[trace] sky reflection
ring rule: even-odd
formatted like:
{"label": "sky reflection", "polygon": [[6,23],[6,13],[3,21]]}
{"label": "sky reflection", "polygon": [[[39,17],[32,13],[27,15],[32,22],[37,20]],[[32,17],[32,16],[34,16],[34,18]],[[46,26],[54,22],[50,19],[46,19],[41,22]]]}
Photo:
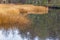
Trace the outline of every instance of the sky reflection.
{"label": "sky reflection", "polygon": [[[29,34],[30,36],[30,32],[27,32],[27,37],[24,37],[24,39],[20,33],[19,35],[19,31],[16,29],[14,30],[7,30],[9,31],[4,30],[0,30],[0,40],[31,40]],[[37,35],[33,40],[41,40]],[[54,40],[52,39],[46,38],[45,40]],[[58,39],[59,38],[55,39],[58,40]]]}
{"label": "sky reflection", "polygon": [[0,30],[0,40],[23,40],[23,39],[20,34],[17,33],[19,33],[18,30],[7,30],[9,31]]}
{"label": "sky reflection", "polygon": [[[29,37],[24,37],[23,39],[20,33],[19,35],[19,31],[16,29],[14,30],[7,30],[9,31],[4,30],[0,30],[0,40],[30,40],[30,38]],[[29,36],[30,33],[28,31],[27,34]]]}

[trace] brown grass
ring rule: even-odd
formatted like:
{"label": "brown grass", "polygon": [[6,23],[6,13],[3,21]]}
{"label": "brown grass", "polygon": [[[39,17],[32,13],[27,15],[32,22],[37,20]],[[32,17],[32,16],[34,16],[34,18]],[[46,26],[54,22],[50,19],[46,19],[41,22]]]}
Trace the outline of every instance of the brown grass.
{"label": "brown grass", "polygon": [[[34,6],[34,5],[15,5],[15,4],[0,4],[0,28],[5,28],[5,29],[8,29],[8,28],[14,28],[15,26],[19,26],[17,28],[19,28],[23,30],[23,29],[27,29],[31,23],[31,22],[28,17],[25,16],[29,14],[45,14],[48,13],[48,7],[44,7],[44,6]],[[27,14],[25,15],[25,14]],[[16,25],[14,26],[14,25]],[[14,26],[14,27],[13,26]]]}

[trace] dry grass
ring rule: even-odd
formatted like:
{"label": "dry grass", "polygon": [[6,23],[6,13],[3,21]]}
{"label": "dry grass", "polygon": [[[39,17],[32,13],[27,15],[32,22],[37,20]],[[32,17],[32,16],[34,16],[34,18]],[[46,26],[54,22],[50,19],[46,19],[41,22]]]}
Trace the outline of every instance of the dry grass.
{"label": "dry grass", "polygon": [[21,11],[19,12],[24,11],[22,13],[25,13],[26,11],[26,14],[47,14],[48,12],[48,7],[40,6],[28,5],[16,5],[18,6],[14,6],[14,7],[19,9]]}
{"label": "dry grass", "polygon": [[[15,4],[0,4],[0,28],[5,28],[5,29],[8,29],[8,28],[15,28],[12,26],[15,25],[18,26],[18,28],[20,28],[20,29],[25,29],[28,28],[31,23],[31,22],[28,17],[25,16],[32,13],[32,14],[45,14],[45,13],[48,13],[48,7],[44,7],[44,6],[34,6],[34,5],[15,5]],[[25,14],[27,14],[25,15]]]}

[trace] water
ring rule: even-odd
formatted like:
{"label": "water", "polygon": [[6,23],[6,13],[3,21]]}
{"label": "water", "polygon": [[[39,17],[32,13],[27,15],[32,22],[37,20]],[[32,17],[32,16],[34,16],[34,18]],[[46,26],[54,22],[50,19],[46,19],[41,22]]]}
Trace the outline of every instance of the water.
{"label": "water", "polygon": [[[22,33],[21,35],[20,32],[18,29],[13,29],[15,30],[9,29],[8,31],[1,29],[0,32],[0,40],[32,40],[29,35],[30,35],[30,32],[25,33],[27,34],[27,38],[26,36],[22,37]],[[42,39],[37,36],[35,36],[33,40],[42,40],[44,39]],[[44,40],[54,40],[51,38],[52,39],[47,38],[45,39]],[[60,40],[58,38],[55,40]]]}
{"label": "water", "polygon": [[[30,38],[24,37],[24,39],[20,33],[19,35],[19,31],[17,29],[13,30],[11,30],[11,29],[7,31],[2,29],[1,31],[0,29],[0,40],[30,40]],[[27,32],[27,35],[29,35],[29,32]],[[35,40],[38,40],[37,36]]]}

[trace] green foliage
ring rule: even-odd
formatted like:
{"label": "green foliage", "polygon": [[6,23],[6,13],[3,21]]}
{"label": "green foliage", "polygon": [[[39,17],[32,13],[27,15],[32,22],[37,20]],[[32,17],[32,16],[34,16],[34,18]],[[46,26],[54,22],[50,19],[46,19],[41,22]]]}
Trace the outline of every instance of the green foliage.
{"label": "green foliage", "polygon": [[60,0],[51,0],[48,4],[48,6],[59,6],[60,8]]}
{"label": "green foliage", "polygon": [[29,4],[39,5],[43,5],[52,6],[60,6],[60,0],[52,0],[48,2],[48,0],[26,0],[26,2],[24,3]]}
{"label": "green foliage", "polygon": [[24,3],[29,4],[40,5],[46,5],[48,1],[49,0],[26,0],[26,2]]}

